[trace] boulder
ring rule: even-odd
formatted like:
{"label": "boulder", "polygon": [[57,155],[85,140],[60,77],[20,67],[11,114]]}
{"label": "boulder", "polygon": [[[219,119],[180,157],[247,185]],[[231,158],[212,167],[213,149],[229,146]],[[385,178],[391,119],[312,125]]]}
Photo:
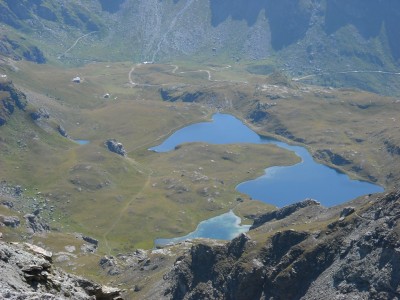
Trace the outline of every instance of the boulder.
{"label": "boulder", "polygon": [[62,125],[58,125],[57,129],[60,134],[64,137],[69,138],[69,136],[67,132]]}
{"label": "boulder", "polygon": [[108,149],[110,151],[125,157],[127,155],[126,150],[125,150],[123,145],[115,140],[116,139],[110,139],[105,142],[105,145]]}
{"label": "boulder", "polygon": [[3,224],[3,226],[12,227],[10,228],[15,228],[19,226],[20,225],[20,221],[18,217],[14,216],[6,216],[0,215],[0,224]]}

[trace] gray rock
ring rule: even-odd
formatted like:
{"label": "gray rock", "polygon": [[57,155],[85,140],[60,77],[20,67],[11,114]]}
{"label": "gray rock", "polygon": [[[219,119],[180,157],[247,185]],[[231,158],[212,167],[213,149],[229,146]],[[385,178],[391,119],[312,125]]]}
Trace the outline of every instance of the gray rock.
{"label": "gray rock", "polygon": [[57,129],[60,134],[64,137],[69,138],[69,136],[67,132],[62,125],[58,125]]}
{"label": "gray rock", "polygon": [[340,219],[338,220],[345,220],[343,219],[355,212],[355,208],[353,207],[345,207],[340,214]]}
{"label": "gray rock", "polygon": [[121,272],[117,262],[114,257],[110,256],[105,256],[100,259],[99,264],[102,268],[103,270],[107,270],[107,274],[111,276],[119,275]]}
{"label": "gray rock", "polygon": [[21,299],[47,299],[51,300],[66,299],[82,300],[97,299],[112,300],[117,299],[121,299],[121,292],[119,289],[100,285],[84,278],[66,273],[59,269],[54,267],[50,262],[34,252],[27,251],[28,244],[23,245],[19,244],[7,244],[0,241],[0,267],[1,271],[0,282],[0,292],[1,298],[14,300]]}
{"label": "gray rock", "polygon": [[29,230],[32,233],[39,233],[46,232],[50,230],[50,226],[44,222],[40,220],[38,216],[33,214],[25,214],[24,217],[26,221],[26,225]]}
{"label": "gray rock", "polygon": [[310,206],[320,205],[321,204],[317,201],[312,199],[306,199],[306,200],[286,206],[280,209],[270,212],[267,213],[260,216],[255,219],[251,229],[254,229],[261,226],[262,225],[273,220],[278,220],[283,219],[287,217],[297,211],[303,208]]}
{"label": "gray rock", "polygon": [[82,236],[82,239],[87,242],[91,244],[96,246],[97,247],[99,242],[97,242],[99,241],[91,237],[87,236]]}
{"label": "gray rock", "polygon": [[19,226],[20,225],[20,221],[18,217],[14,216],[6,216],[0,215],[0,224],[4,224],[3,225],[8,227],[15,228]]}
{"label": "gray rock", "polygon": [[49,119],[50,115],[46,109],[44,108],[39,108],[39,109],[35,111],[30,114],[31,118],[36,121],[36,120],[43,119]]}
{"label": "gray rock", "polygon": [[[262,247],[247,248],[252,242],[241,236],[224,245],[195,244],[188,253],[178,259],[171,271],[164,275],[164,295],[171,299],[299,299],[305,300],[318,299],[398,299],[400,288],[400,226],[398,222],[400,214],[400,191],[395,191],[373,201],[358,218],[348,218],[325,225],[321,224],[320,231],[316,236],[313,230],[309,231],[284,230],[273,233],[268,237],[256,241],[263,241]],[[256,227],[256,233],[252,237],[258,239],[262,232],[269,234],[272,223],[267,222]],[[283,215],[276,213],[267,217],[277,223],[276,219],[291,212],[295,207],[279,211]],[[351,206],[343,211],[342,216],[347,216],[356,211]],[[331,219],[336,217],[328,209],[320,212]],[[321,215],[315,219],[321,221]]]}
{"label": "gray rock", "polygon": [[123,146],[122,143],[117,142],[115,139],[110,139],[105,142],[105,146],[107,147],[109,151],[113,152],[122,156],[126,156],[127,155],[126,151]]}

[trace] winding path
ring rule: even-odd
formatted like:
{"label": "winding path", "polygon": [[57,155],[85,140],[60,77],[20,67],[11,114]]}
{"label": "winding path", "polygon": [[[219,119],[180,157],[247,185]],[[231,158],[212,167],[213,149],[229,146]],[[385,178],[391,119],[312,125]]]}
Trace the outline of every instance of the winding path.
{"label": "winding path", "polygon": [[[179,66],[174,64],[169,64],[171,65],[167,65],[172,67],[172,69],[170,73],[175,75],[179,74],[196,73],[206,73],[207,75],[207,80],[211,82],[230,83],[237,83],[248,84],[248,82],[246,81],[221,80],[212,79],[212,75],[211,70],[216,72],[224,69],[228,69],[232,67],[231,65],[227,65],[223,67],[215,68],[210,67],[211,71],[210,70],[198,69],[200,70],[185,71],[177,72],[179,68]],[[128,74],[128,80],[130,84],[130,85],[135,86],[154,87],[171,85],[171,83],[155,84],[147,84],[134,82],[132,77],[136,69],[144,65],[151,64],[153,63],[151,62],[145,62],[143,63],[138,63],[132,66],[132,67]],[[188,86],[194,86],[189,84]]]}
{"label": "winding path", "polygon": [[78,44],[80,40],[92,34],[97,32],[98,31],[93,31],[88,33],[84,35],[83,35],[76,39],[72,46],[69,48],[62,54],[57,57],[57,59],[61,59],[62,58],[69,52]]}

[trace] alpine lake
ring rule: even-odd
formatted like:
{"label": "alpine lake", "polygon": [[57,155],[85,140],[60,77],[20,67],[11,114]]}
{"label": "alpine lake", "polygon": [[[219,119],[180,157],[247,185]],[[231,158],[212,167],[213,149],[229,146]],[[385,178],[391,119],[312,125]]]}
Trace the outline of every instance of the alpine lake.
{"label": "alpine lake", "polygon": [[[265,169],[265,174],[253,180],[241,183],[235,188],[240,192],[246,194],[250,197],[276,206],[281,207],[310,198],[317,200],[324,206],[328,207],[337,205],[363,195],[384,192],[382,187],[365,181],[353,180],[347,175],[325,165],[315,162],[306,148],[299,146],[295,146],[273,139],[262,137],[249,128],[241,121],[232,115],[218,113],[213,115],[212,122],[203,122],[190,125],[175,132],[161,144],[148,150],[159,152],[167,152],[172,151],[179,145],[184,143],[199,142],[214,144],[236,144],[240,143],[259,144],[274,144],[280,147],[293,152],[301,158],[301,162],[291,166],[276,166]],[[240,224],[242,220],[231,211],[219,216],[200,222],[196,230],[185,236],[168,239],[155,239],[155,246],[162,246],[196,238],[210,238],[224,240],[230,240],[240,234],[249,230],[250,226]]]}

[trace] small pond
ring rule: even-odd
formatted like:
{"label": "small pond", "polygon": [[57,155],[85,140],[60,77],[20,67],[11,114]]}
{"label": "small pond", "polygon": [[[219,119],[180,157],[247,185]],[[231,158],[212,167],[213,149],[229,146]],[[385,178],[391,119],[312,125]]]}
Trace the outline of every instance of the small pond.
{"label": "small pond", "polygon": [[90,143],[90,141],[88,140],[83,140],[77,139],[79,140],[74,140],[75,142],[81,145],[85,145]]}

